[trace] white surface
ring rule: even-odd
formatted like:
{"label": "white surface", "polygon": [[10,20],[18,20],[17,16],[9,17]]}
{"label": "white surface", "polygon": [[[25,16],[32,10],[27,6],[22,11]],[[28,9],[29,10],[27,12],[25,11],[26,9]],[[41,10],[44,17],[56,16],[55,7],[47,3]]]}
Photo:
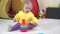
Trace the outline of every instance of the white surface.
{"label": "white surface", "polygon": [[11,26],[14,22],[11,20],[4,19],[0,19],[0,34],[38,34],[39,32],[43,32],[45,34],[60,34],[60,20],[58,19],[39,19],[38,21],[39,25],[32,30],[29,31],[24,33],[19,31],[19,30],[11,32],[9,32],[7,31],[10,24]]}

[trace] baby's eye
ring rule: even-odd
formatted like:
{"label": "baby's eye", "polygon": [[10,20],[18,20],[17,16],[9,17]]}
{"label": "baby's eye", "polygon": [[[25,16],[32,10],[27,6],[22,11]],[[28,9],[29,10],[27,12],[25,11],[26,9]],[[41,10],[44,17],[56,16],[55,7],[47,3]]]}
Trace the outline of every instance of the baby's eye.
{"label": "baby's eye", "polygon": [[31,9],[27,7],[26,7],[26,9]]}

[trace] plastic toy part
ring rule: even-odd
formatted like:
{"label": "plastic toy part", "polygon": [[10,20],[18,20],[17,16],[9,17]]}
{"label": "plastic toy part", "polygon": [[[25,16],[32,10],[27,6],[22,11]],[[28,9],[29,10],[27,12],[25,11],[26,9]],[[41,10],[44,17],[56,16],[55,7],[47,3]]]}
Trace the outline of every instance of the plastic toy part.
{"label": "plastic toy part", "polygon": [[27,32],[28,30],[25,19],[22,19],[22,23],[20,27],[20,31],[23,32]]}
{"label": "plastic toy part", "polygon": [[25,19],[22,19],[22,24],[20,25],[25,26],[26,26],[26,22]]}

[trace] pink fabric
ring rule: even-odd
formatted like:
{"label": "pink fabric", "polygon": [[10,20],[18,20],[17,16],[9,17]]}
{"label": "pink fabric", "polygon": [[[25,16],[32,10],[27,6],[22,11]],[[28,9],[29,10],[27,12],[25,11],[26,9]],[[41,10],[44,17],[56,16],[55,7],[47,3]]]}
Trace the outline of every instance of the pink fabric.
{"label": "pink fabric", "polygon": [[7,12],[10,11],[10,7],[11,3],[9,0],[6,5],[6,10]]}
{"label": "pink fabric", "polygon": [[38,12],[39,8],[37,1],[38,0],[30,0],[33,6],[33,8],[31,10],[34,15],[34,16],[38,16]]}

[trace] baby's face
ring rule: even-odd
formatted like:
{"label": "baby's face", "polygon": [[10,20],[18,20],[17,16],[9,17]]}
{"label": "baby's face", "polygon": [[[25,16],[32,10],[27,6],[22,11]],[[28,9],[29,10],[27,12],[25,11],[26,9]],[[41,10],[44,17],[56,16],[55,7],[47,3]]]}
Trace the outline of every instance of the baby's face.
{"label": "baby's face", "polygon": [[24,9],[24,12],[29,12],[31,10],[30,6],[25,5],[23,9]]}

